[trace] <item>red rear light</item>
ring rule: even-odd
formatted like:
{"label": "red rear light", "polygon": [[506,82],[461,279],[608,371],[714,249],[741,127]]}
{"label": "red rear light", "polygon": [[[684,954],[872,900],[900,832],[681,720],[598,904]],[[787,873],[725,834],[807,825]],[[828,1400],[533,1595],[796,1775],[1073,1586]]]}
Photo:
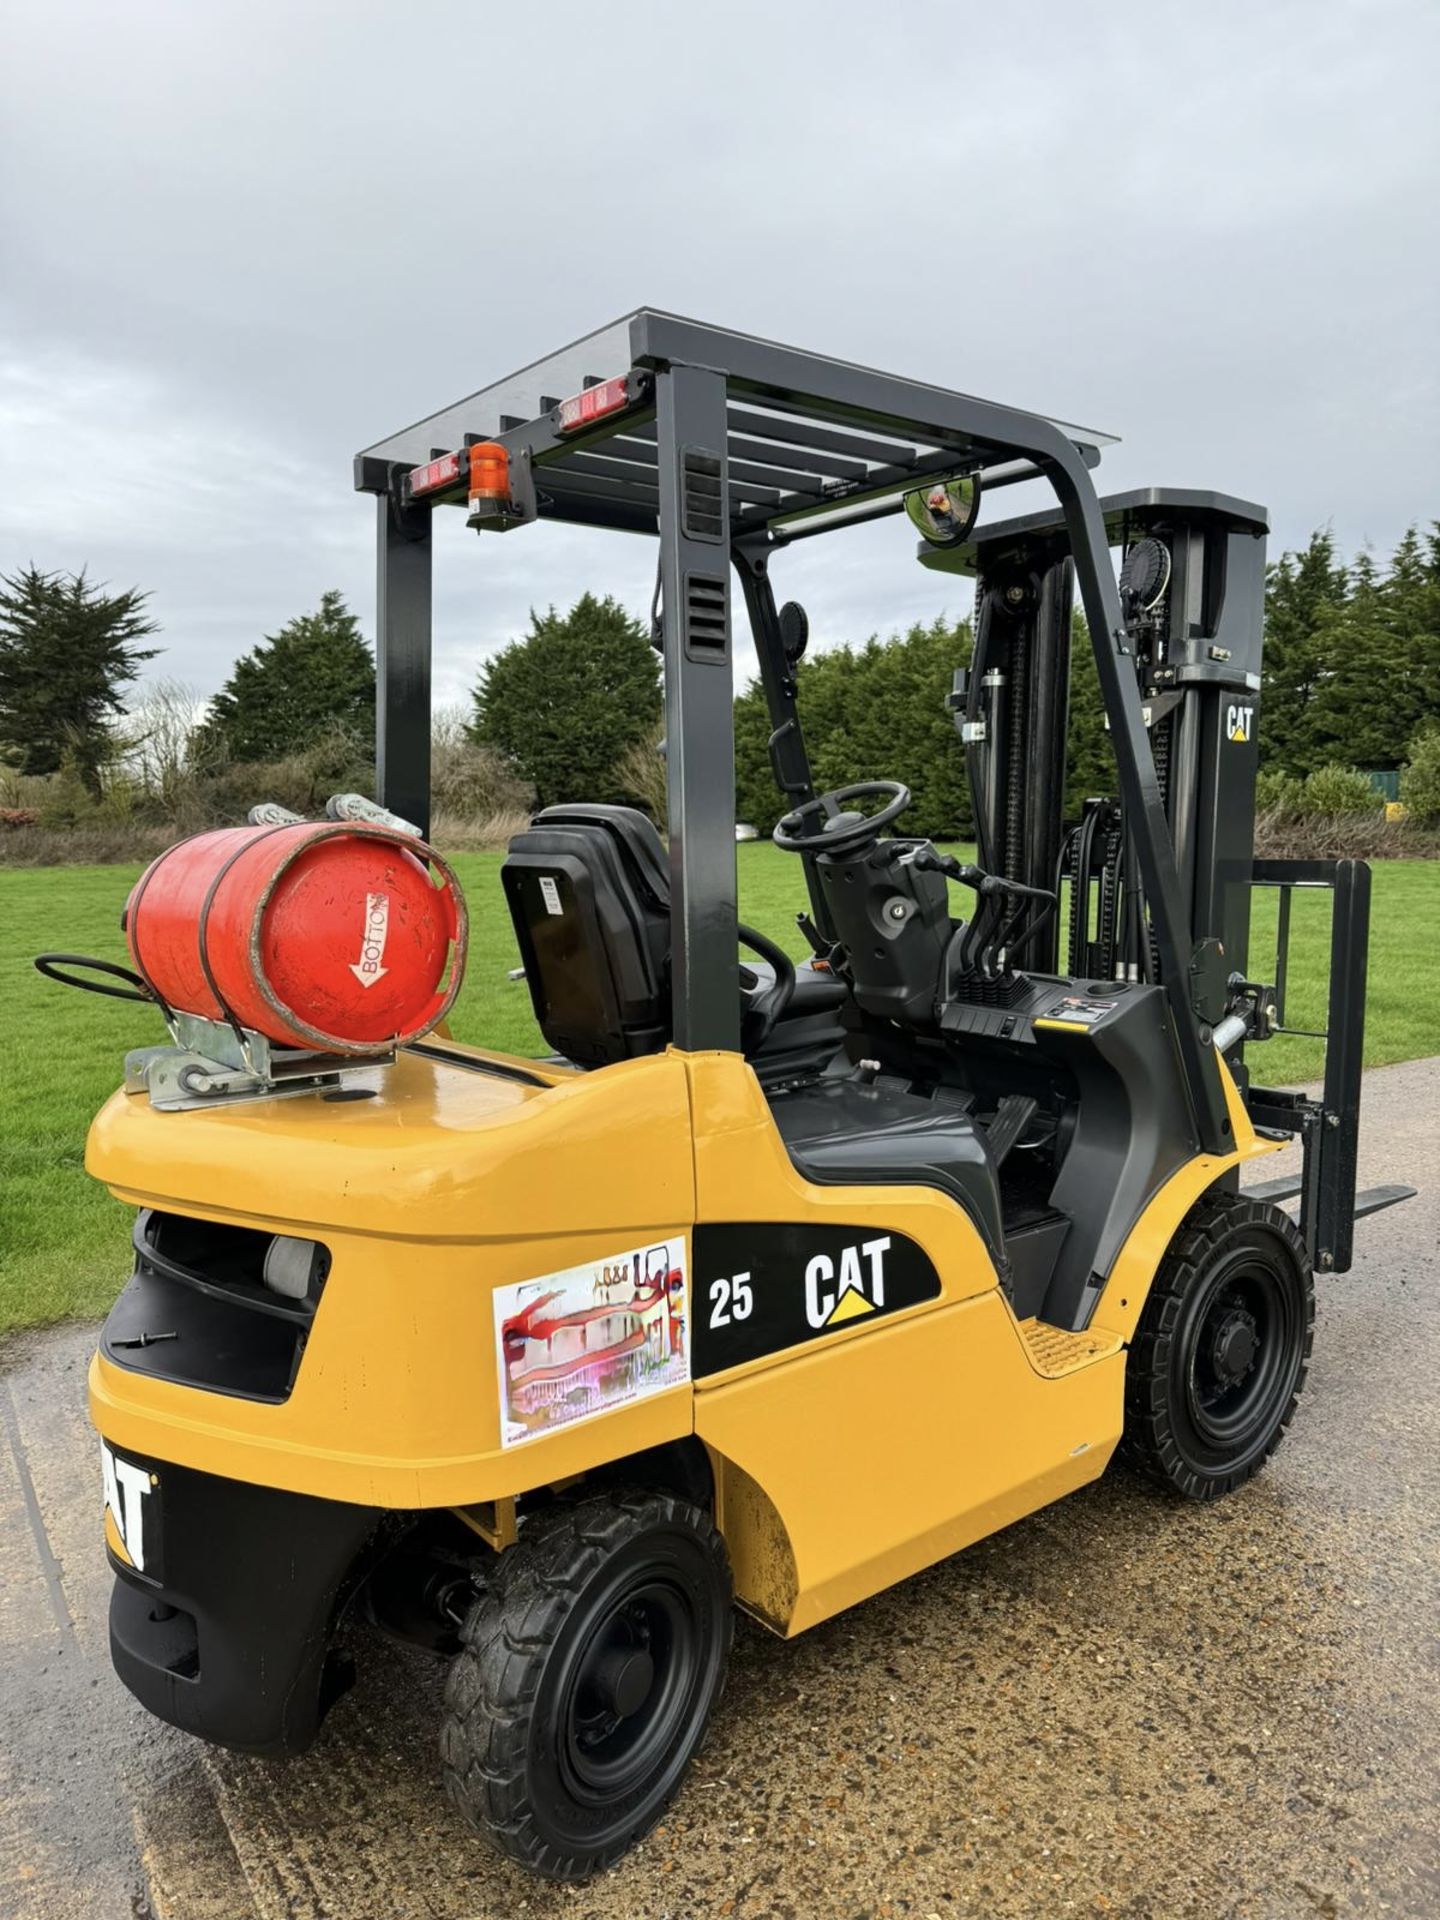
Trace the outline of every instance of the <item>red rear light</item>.
{"label": "red rear light", "polygon": [[623,410],[631,404],[627,378],[621,376],[606,380],[562,401],[558,409],[558,423],[561,431],[570,431]]}
{"label": "red rear light", "polygon": [[451,452],[412,470],[409,476],[409,494],[414,498],[457,485],[461,477],[461,455],[457,452]]}

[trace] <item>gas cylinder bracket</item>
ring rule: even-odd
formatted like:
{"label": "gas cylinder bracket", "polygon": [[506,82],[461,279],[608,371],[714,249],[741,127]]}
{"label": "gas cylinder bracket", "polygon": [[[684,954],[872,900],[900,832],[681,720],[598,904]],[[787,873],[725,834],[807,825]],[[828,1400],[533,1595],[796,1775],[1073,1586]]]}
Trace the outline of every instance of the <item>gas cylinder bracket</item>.
{"label": "gas cylinder bracket", "polygon": [[238,1037],[227,1024],[176,1012],[171,1023],[176,1045],[139,1048],[125,1055],[125,1092],[146,1095],[157,1110],[176,1111],[334,1090],[359,1083],[374,1088],[374,1069],[394,1063],[394,1051],[360,1057],[280,1048],[260,1033],[244,1028]]}

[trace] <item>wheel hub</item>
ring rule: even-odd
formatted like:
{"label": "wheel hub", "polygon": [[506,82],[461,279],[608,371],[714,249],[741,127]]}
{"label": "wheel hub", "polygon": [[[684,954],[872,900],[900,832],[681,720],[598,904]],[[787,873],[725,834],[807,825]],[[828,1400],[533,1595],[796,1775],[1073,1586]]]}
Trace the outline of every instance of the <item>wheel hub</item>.
{"label": "wheel hub", "polygon": [[643,1766],[646,1755],[662,1737],[671,1695],[678,1616],[664,1590],[658,1587],[634,1596],[599,1623],[581,1663],[570,1707],[570,1755],[583,1789],[616,1792],[619,1781]]}
{"label": "wheel hub", "polygon": [[1237,1384],[1245,1378],[1254,1367],[1259,1347],[1259,1333],[1255,1317],[1244,1307],[1234,1307],[1226,1314],[1217,1326],[1212,1343],[1211,1361],[1218,1382],[1226,1387]]}
{"label": "wheel hub", "polygon": [[610,1711],[622,1721],[639,1711],[648,1698],[654,1683],[655,1671],[653,1658],[645,1648],[608,1650],[598,1664],[595,1678],[598,1692]]}

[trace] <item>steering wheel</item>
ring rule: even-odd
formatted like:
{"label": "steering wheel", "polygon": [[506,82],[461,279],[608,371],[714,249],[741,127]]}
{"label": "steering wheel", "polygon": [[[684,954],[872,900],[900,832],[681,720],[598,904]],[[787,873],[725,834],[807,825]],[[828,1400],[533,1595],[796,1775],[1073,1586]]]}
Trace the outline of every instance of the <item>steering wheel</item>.
{"label": "steering wheel", "polygon": [[755,996],[742,1010],[742,1052],[747,1059],[759,1051],[788,1007],[796,990],[797,976],[794,962],[777,944],[748,926],[742,924],[737,927],[739,942],[772,966],[774,977],[773,984]]}
{"label": "steering wheel", "polygon": [[[779,819],[772,836],[775,845],[783,850],[801,853],[837,853],[854,851],[878,839],[880,832],[898,818],[911,803],[911,791],[899,781],[884,780],[855,783],[823,794],[803,803]],[[848,802],[876,795],[890,795],[888,803],[872,814],[848,812]]]}

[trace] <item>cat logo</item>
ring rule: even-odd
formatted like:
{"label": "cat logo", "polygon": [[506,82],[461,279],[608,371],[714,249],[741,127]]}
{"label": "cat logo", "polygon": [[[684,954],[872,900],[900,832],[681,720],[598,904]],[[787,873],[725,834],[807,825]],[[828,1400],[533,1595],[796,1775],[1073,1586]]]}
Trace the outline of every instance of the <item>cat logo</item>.
{"label": "cat logo", "polygon": [[107,1544],[116,1557],[139,1572],[145,1572],[146,1558],[145,1506],[154,1482],[147,1471],[115,1456],[107,1445],[101,1442],[101,1459],[104,1496],[104,1531]]}
{"label": "cat logo", "polygon": [[805,1272],[806,1315],[811,1327],[817,1331],[873,1312],[885,1306],[884,1256],[892,1244],[889,1235],[842,1248],[836,1273],[836,1261],[828,1254],[818,1254],[809,1260]]}
{"label": "cat logo", "polygon": [[1248,743],[1252,738],[1255,709],[1253,704],[1232,704],[1227,707],[1226,718],[1226,731],[1228,739],[1233,743]]}
{"label": "cat logo", "polygon": [[693,1376],[702,1380],[743,1364],[829,1340],[832,1333],[869,1330],[885,1319],[941,1297],[941,1279],[931,1259],[918,1244],[899,1232],[875,1236],[869,1223],[759,1222],[697,1223],[694,1240],[696,1265],[720,1276],[706,1283],[710,1305],[697,1322]]}

